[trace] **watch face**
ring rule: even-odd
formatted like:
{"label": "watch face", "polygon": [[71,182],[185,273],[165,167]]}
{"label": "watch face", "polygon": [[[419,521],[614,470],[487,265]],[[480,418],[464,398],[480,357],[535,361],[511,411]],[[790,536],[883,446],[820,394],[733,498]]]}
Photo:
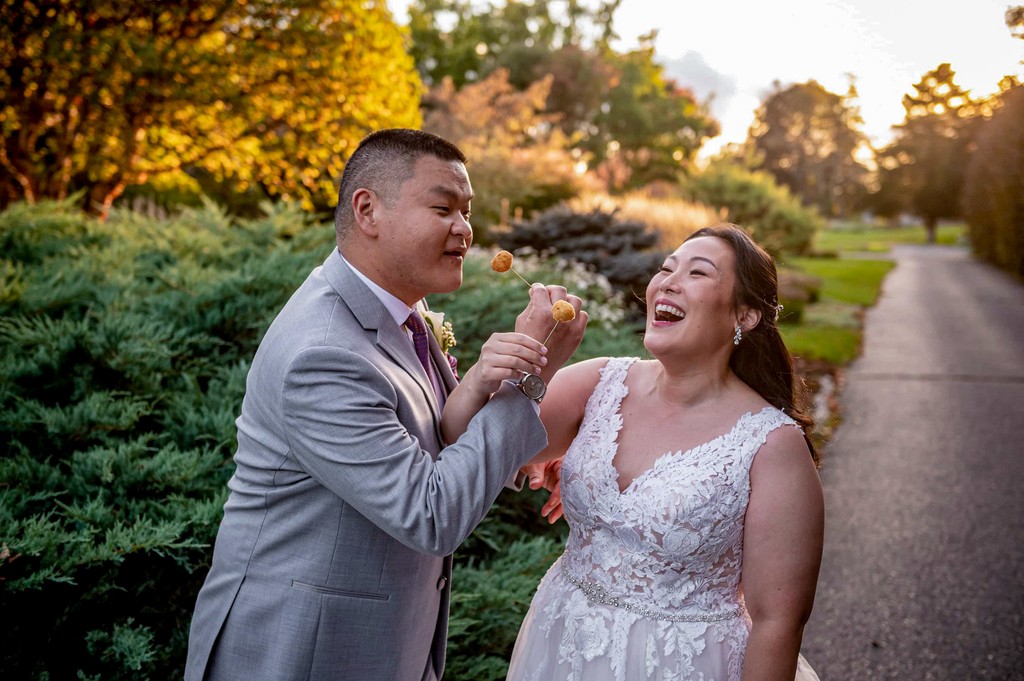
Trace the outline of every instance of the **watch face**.
{"label": "watch face", "polygon": [[543,380],[539,376],[532,374],[524,375],[520,383],[522,389],[525,394],[532,399],[538,400],[543,397],[546,391],[546,386]]}

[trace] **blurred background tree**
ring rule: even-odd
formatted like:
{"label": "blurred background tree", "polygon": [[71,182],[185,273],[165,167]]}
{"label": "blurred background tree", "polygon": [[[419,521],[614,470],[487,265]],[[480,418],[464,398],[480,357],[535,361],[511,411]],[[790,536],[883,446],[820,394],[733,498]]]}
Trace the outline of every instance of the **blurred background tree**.
{"label": "blurred background tree", "polygon": [[488,246],[493,240],[492,230],[509,225],[511,207],[530,212],[544,209],[577,194],[579,181],[566,137],[552,122],[553,116],[544,112],[552,78],[548,77],[534,82],[522,91],[515,89],[509,81],[508,71],[503,68],[493,71],[481,81],[467,84],[456,91],[453,79],[447,76],[424,97],[424,129],[456,142],[469,158],[468,166],[476,197],[473,207],[474,242]]}
{"label": "blurred background tree", "polygon": [[963,194],[965,218],[968,224],[971,243],[977,255],[1024,278],[1024,85],[1008,83],[1008,88],[999,96],[993,115],[980,125],[976,149],[967,170]]}
{"label": "blurred background tree", "polygon": [[894,127],[895,141],[878,153],[879,175],[879,201],[875,204],[880,214],[892,213],[898,210],[909,211],[923,219],[930,243],[934,243],[939,219],[960,217],[961,190],[970,153],[976,118],[976,103],[955,81],[955,72],[947,62],[926,73],[913,88],[915,93],[904,95],[903,104],[906,113],[904,122]]}
{"label": "blurred background tree", "polygon": [[469,83],[482,80],[497,69],[507,69],[509,82],[522,91],[548,76],[553,80],[544,110],[565,135],[577,159],[587,169],[596,169],[602,182],[613,191],[636,187],[656,179],[669,179],[691,166],[703,141],[718,134],[718,124],[690,91],[668,78],[654,54],[654,33],[643,38],[638,49],[619,54],[609,46],[614,34],[612,17],[621,0],[598,3],[593,10],[578,2],[569,2],[564,13],[550,13],[547,2],[510,0],[501,4],[477,4],[467,0],[418,0],[409,6],[412,53],[424,82],[436,84],[449,77],[456,90]]}
{"label": "blurred background tree", "polygon": [[[963,194],[964,212],[974,253],[986,260],[1024,279],[1024,85],[1017,78],[1007,77],[1001,83],[1001,91],[984,109],[984,116],[978,125],[976,147],[967,170]],[[1007,25],[1013,35],[1024,40],[1024,5],[1008,8],[1005,17]]]}
{"label": "blurred background tree", "polygon": [[654,41],[656,33],[641,38],[640,48],[624,54],[608,53],[608,60],[615,73],[606,97],[596,111],[589,127],[591,133],[578,144],[589,153],[590,163],[609,191],[618,191],[638,187],[653,181],[674,178],[681,172],[692,169],[697,152],[706,140],[719,134],[718,124],[691,91],[666,76],[662,65],[655,60]]}
{"label": "blurred background tree", "polygon": [[855,104],[857,94],[853,82],[844,97],[830,92],[814,80],[785,86],[776,81],[773,89],[756,112],[747,143],[755,169],[765,170],[806,204],[814,206],[826,217],[849,217],[862,199],[868,170],[857,160],[856,153],[867,144],[867,138],[860,129],[862,120]]}
{"label": "blurred background tree", "polygon": [[449,76],[458,89],[467,83],[484,78],[495,69],[504,68],[512,74],[511,80],[518,88],[523,88],[549,71],[548,65],[553,55],[568,47],[598,55],[607,50],[613,36],[612,17],[622,0],[600,0],[594,10],[577,0],[568,0],[563,12],[553,13],[545,0],[511,0],[507,2],[474,3],[470,0],[416,0],[408,6],[411,39],[410,52],[425,83],[434,85]]}
{"label": "blurred background tree", "polygon": [[386,5],[355,0],[188,0],[172,3],[126,0],[71,3],[54,0],[0,3],[0,128],[0,200],[63,198],[79,190],[85,194],[87,207],[105,213],[127,187],[174,174],[177,183],[213,190],[226,186],[237,193],[253,188],[258,195],[301,200],[309,209],[329,207],[345,159],[363,135],[381,126],[419,126],[420,81]]}

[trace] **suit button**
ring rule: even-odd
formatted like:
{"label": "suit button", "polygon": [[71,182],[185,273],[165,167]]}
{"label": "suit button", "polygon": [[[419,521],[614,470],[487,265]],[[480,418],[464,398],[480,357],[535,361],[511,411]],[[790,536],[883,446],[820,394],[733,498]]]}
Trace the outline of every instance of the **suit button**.
{"label": "suit button", "polygon": [[448,581],[446,577],[442,575],[439,579],[437,583],[437,590],[442,591],[445,587]]}

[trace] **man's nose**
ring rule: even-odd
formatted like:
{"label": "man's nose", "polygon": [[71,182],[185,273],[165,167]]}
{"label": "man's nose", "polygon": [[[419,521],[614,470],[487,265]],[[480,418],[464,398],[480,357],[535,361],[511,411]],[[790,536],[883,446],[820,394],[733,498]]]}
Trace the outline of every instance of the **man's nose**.
{"label": "man's nose", "polygon": [[459,213],[454,220],[451,232],[456,235],[465,237],[469,240],[472,236],[473,232],[472,227],[468,219],[463,214]]}

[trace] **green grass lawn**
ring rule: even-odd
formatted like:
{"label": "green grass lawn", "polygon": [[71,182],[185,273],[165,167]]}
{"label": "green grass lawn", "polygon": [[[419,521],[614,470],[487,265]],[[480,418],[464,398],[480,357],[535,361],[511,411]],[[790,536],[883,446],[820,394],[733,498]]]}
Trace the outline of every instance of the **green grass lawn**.
{"label": "green grass lawn", "polygon": [[822,302],[833,301],[868,306],[873,305],[879,295],[881,283],[885,276],[895,265],[891,261],[885,260],[818,258],[790,258],[785,263],[823,280],[820,296]]}
{"label": "green grass lawn", "polygon": [[847,364],[857,357],[860,345],[861,333],[859,329],[817,325],[806,323],[798,326],[781,324],[780,329],[784,341],[793,357],[811,360],[821,360],[838,367]]}
{"label": "green grass lawn", "polygon": [[[817,234],[814,245],[816,251],[824,253],[837,253],[853,251],[887,253],[893,244],[926,244],[926,232],[923,226],[901,227],[881,227],[859,223],[846,223],[836,225]],[[937,231],[937,243],[945,245],[954,245],[961,241],[966,231],[965,224],[956,224],[940,225]]]}
{"label": "green grass lawn", "polygon": [[807,306],[801,325],[781,324],[780,329],[788,348],[794,356],[824,361],[835,366],[842,366],[853,360],[858,355],[861,339],[862,309],[874,304],[880,294],[883,280],[895,264],[887,260],[828,258],[792,258],[785,264],[820,278],[822,282],[818,301]]}

